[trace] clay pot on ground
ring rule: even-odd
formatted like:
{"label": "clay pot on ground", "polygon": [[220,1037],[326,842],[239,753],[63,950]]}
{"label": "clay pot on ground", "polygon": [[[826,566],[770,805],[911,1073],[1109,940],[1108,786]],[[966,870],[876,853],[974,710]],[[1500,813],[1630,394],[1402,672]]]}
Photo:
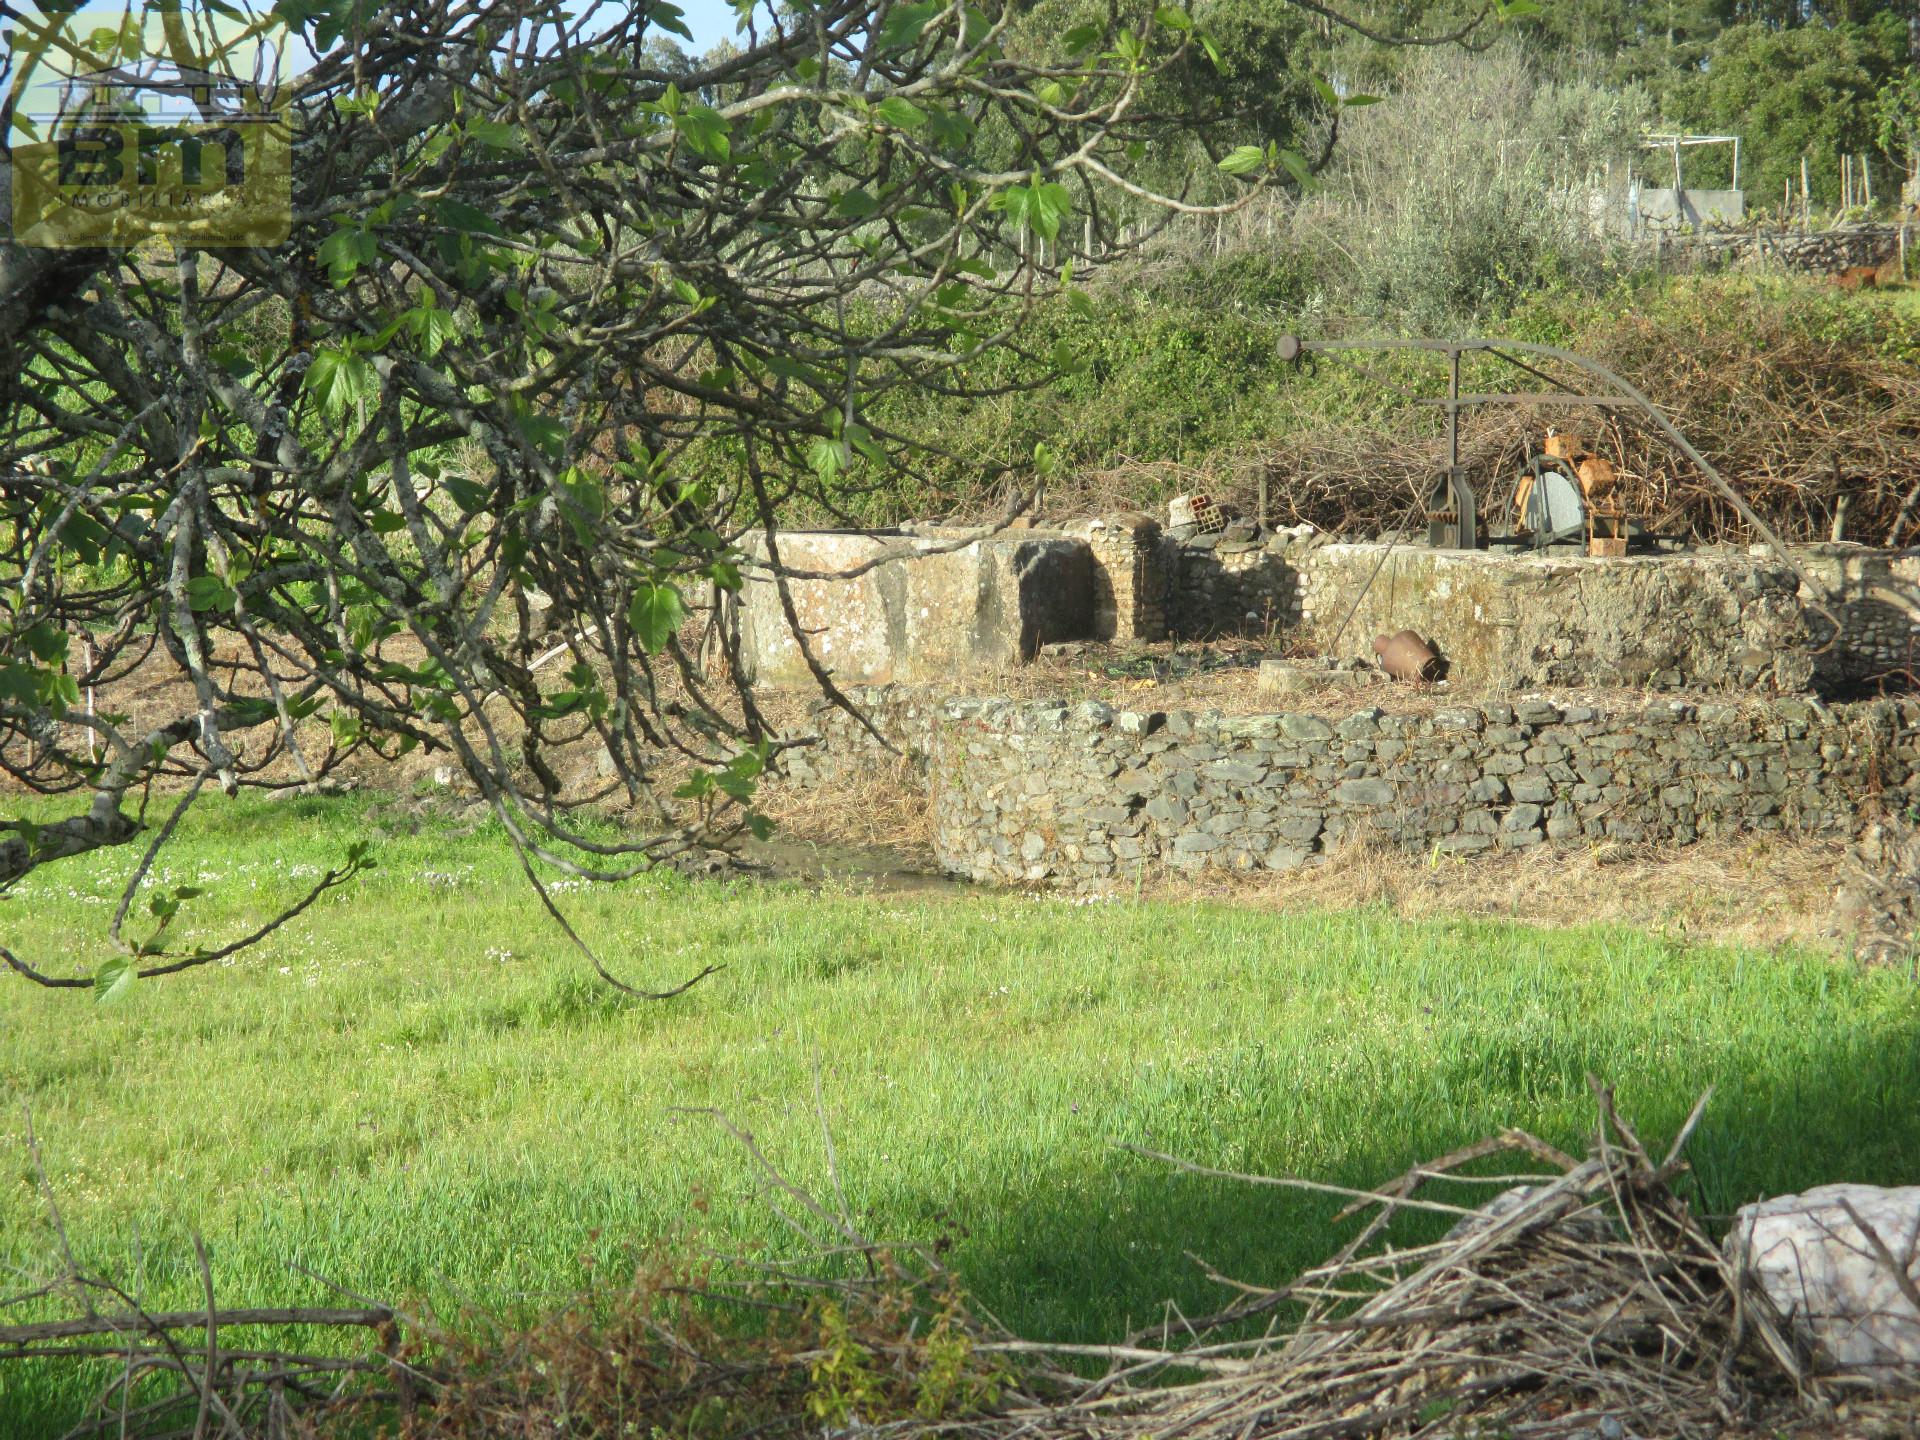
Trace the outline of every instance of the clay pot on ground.
{"label": "clay pot on ground", "polygon": [[1416,633],[1410,630],[1403,630],[1390,636],[1378,636],[1373,643],[1382,668],[1394,679],[1411,683],[1437,679],[1441,662],[1435,650]]}

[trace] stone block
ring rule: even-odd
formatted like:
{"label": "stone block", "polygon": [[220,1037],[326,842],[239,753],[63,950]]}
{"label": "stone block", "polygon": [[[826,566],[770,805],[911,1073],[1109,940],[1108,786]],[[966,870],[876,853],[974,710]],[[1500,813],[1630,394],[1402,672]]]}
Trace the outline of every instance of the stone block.
{"label": "stone block", "polygon": [[1341,782],[1334,790],[1333,798],[1338,804],[1360,807],[1371,807],[1391,805],[1395,798],[1394,787],[1388,782],[1378,779],[1358,779]]}
{"label": "stone block", "polygon": [[1202,855],[1218,849],[1224,843],[1219,836],[1199,831],[1190,831],[1177,836],[1173,841],[1172,850],[1177,855]]}
{"label": "stone block", "polygon": [[[1083,541],[1035,532],[1009,532],[942,553],[938,537],[890,532],[788,532],[778,537],[782,565],[846,578],[790,579],[787,589],[815,657],[841,684],[942,678],[974,668],[1002,668],[1034,658],[1043,644],[1087,637],[1092,618],[1092,554]],[[765,541],[756,537],[745,541],[747,579],[738,600],[742,668],[750,682],[768,687],[813,685],[813,679],[786,619],[777,587],[765,568]]]}
{"label": "stone block", "polygon": [[1148,801],[1144,808],[1144,814],[1165,825],[1176,826],[1186,822],[1190,809],[1183,800],[1175,796],[1161,795]]}
{"label": "stone block", "polygon": [[1296,869],[1306,864],[1313,858],[1314,852],[1309,848],[1284,843],[1273,846],[1264,856],[1262,862],[1269,870],[1282,871]]}
{"label": "stone block", "polygon": [[1208,764],[1205,771],[1209,779],[1235,785],[1253,785],[1266,778],[1268,773],[1264,767],[1241,762],[1223,761]]}
{"label": "stone block", "polygon": [[1330,739],[1334,733],[1333,727],[1325,720],[1319,717],[1305,714],[1289,714],[1279,717],[1279,726],[1281,733],[1291,739],[1303,741],[1316,741]]}
{"label": "stone block", "polygon": [[1540,826],[1544,812],[1539,804],[1517,804],[1510,809],[1502,823],[1501,829],[1508,832],[1532,830]]}
{"label": "stone block", "polygon": [[1543,776],[1533,775],[1522,775],[1514,778],[1509,784],[1510,793],[1515,800],[1540,804],[1552,802],[1555,787]]}

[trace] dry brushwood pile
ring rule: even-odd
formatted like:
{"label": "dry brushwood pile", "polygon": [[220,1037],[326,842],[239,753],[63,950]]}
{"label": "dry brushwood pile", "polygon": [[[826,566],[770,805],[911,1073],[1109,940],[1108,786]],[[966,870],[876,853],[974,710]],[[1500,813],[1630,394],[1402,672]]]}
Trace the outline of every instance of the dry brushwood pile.
{"label": "dry brushwood pile", "polygon": [[[1920,544],[1920,367],[1913,364],[1911,339],[1814,334],[1760,297],[1728,294],[1712,326],[1631,315],[1574,342],[1575,348],[1615,370],[1651,398],[1769,525],[1791,542],[1828,539],[1843,495],[1845,538],[1877,546]],[[1360,538],[1404,525],[1409,501],[1429,484],[1444,458],[1437,425],[1411,417],[1397,425],[1325,425],[1303,409],[1286,437],[1222,458],[1206,470],[1127,463],[1084,482],[1091,500],[1202,489],[1246,516],[1255,513],[1257,484],[1264,470],[1274,524],[1308,522],[1331,534]],[[1462,458],[1488,506],[1501,505],[1549,425],[1575,431],[1619,466],[1628,510],[1655,532],[1696,543],[1750,540],[1746,525],[1696,468],[1625,410],[1604,415],[1576,407],[1491,406],[1464,411]],[[1436,365],[1423,382],[1397,373],[1389,380],[1423,395],[1445,394],[1444,372]],[[1466,390],[1513,390],[1521,376],[1489,372]]]}
{"label": "dry brushwood pile", "polygon": [[1849,849],[1836,892],[1830,928],[1849,952],[1868,964],[1897,965],[1920,977],[1920,851],[1920,831],[1909,814],[1872,823]]}
{"label": "dry brushwood pile", "polygon": [[[1114,1346],[1054,1345],[1013,1338],[967,1303],[935,1251],[875,1244],[858,1235],[844,1205],[826,1206],[780,1177],[744,1132],[733,1131],[763,1172],[771,1202],[846,1273],[749,1264],[746,1284],[662,1271],[622,1295],[586,1300],[532,1327],[469,1327],[457,1341],[428,1321],[379,1307],[333,1312],[220,1311],[208,1286],[204,1313],[142,1315],[123,1291],[73,1272],[62,1288],[80,1314],[0,1328],[0,1359],[91,1357],[108,1377],[95,1417],[72,1434],[269,1440],[386,1434],[417,1440],[609,1436],[962,1435],[1041,1440],[1335,1440],[1401,1436],[1615,1437],[1899,1433],[1911,1399],[1875,1398],[1829,1372],[1735,1270],[1674,1188],[1704,1096],[1670,1148],[1656,1159],[1596,1084],[1598,1119],[1590,1154],[1579,1160],[1517,1130],[1462,1148],[1371,1192],[1215,1171],[1160,1155],[1147,1158],[1216,1179],[1327,1190],[1351,1198],[1342,1219],[1370,1216],[1332,1258],[1278,1289],[1216,1277],[1235,1297],[1218,1315],[1171,1321]],[[380,1338],[356,1359],[282,1353],[261,1338],[290,1326],[368,1327]],[[1402,1248],[1395,1225],[1418,1213],[1453,1221],[1444,1238]],[[1503,1157],[1529,1162],[1521,1174],[1486,1174]],[[756,1317],[747,1329],[723,1320],[735,1306]]]}

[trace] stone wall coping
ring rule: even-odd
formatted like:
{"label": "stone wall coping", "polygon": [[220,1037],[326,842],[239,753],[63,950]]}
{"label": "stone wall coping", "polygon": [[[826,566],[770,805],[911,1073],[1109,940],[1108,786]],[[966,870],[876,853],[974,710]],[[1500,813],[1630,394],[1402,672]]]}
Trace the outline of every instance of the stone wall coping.
{"label": "stone wall coping", "polygon": [[[1138,711],[1119,709],[1102,701],[961,696],[937,700],[938,713],[947,720],[1018,732],[1113,729],[1142,736],[1164,729],[1184,737],[1205,733],[1231,739],[1286,738],[1305,740],[1328,738],[1358,724],[1431,733],[1451,731],[1478,733],[1490,727],[1540,728],[1555,725],[1652,727],[1732,724],[1742,719],[1838,727],[1898,723],[1920,728],[1920,698],[1890,697],[1828,703],[1797,697],[1744,697],[1734,702],[1652,698],[1639,708],[1598,709],[1589,705],[1524,695],[1511,703],[1493,701],[1444,705],[1426,714],[1397,714],[1373,705],[1321,713],[1279,711],[1231,714],[1213,710]],[[852,702],[873,708],[911,704],[924,690],[912,685],[848,686],[843,692]],[[833,707],[823,699],[813,707],[817,713]]]}
{"label": "stone wall coping", "polygon": [[[1680,551],[1610,557],[1597,557],[1561,551],[1540,553],[1517,549],[1448,550],[1401,542],[1391,544],[1380,541],[1329,541],[1317,547],[1318,553],[1330,559],[1377,556],[1386,551],[1403,552],[1439,566],[1523,568],[1550,573],[1573,573],[1585,571],[1687,567],[1721,567],[1748,571],[1765,568],[1791,572],[1786,561],[1745,551]],[[1895,554],[1888,551],[1855,553]]]}

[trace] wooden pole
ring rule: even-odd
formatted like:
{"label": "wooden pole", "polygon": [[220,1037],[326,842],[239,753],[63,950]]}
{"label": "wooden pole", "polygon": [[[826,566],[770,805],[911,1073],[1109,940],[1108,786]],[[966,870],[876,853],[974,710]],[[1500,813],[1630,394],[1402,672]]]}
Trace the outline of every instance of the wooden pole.
{"label": "wooden pole", "polygon": [[1865,203],[1870,209],[1874,203],[1869,155],[1863,154],[1859,157],[1860,163],[1860,168],[1864,189]]}
{"label": "wooden pole", "polygon": [[1802,228],[1804,234],[1810,227],[1808,168],[1807,160],[1804,153],[1800,161],[1800,183],[1801,217]]}

